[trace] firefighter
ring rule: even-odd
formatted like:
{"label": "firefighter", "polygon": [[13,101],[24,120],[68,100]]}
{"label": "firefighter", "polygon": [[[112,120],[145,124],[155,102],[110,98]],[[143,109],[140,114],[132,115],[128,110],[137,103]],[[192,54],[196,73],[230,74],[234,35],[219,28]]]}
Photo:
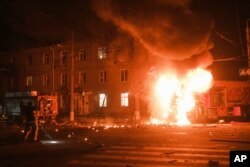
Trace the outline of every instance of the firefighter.
{"label": "firefighter", "polygon": [[29,135],[33,135],[33,136],[32,140],[35,141],[39,140],[38,139],[38,132],[39,128],[38,121],[39,113],[35,106],[31,104],[33,103],[31,102],[29,102],[27,108],[26,106],[25,118],[26,116],[25,128],[24,137],[24,141],[26,141],[28,139]]}

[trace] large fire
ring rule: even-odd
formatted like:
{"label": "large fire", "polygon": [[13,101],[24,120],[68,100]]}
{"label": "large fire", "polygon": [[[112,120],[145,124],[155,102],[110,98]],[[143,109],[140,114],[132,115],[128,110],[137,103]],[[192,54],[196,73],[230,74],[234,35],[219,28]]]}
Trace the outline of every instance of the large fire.
{"label": "large fire", "polygon": [[181,77],[174,73],[166,73],[159,76],[158,77],[153,87],[153,93],[152,97],[154,102],[153,102],[151,107],[155,110],[150,122],[154,124],[165,123],[173,123],[179,125],[186,125],[191,124],[187,117],[187,113],[191,111],[195,107],[196,103],[196,95],[204,93],[208,91],[212,84],[213,77],[210,71],[200,68],[195,68],[197,69],[191,70]]}

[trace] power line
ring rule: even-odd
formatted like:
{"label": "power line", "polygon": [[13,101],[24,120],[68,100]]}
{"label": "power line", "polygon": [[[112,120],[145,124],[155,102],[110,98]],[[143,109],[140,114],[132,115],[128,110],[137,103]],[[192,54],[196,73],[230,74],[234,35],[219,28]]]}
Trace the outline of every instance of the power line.
{"label": "power line", "polygon": [[227,58],[221,59],[216,59],[212,61],[217,62],[233,61],[246,61],[246,59],[242,59],[247,57],[245,56],[236,56],[234,57]]}
{"label": "power line", "polygon": [[226,37],[220,33],[216,31],[214,31],[216,35],[220,37],[221,39],[225,39],[224,40],[237,46],[237,43],[234,41]]}

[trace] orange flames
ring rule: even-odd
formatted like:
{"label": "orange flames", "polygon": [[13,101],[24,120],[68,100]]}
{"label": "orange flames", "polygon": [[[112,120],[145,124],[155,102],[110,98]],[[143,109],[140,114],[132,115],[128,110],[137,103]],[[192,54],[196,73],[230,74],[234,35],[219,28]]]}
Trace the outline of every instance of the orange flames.
{"label": "orange flames", "polygon": [[173,123],[179,125],[186,125],[191,124],[187,117],[187,113],[191,111],[195,107],[196,103],[196,95],[199,94],[204,93],[208,91],[212,84],[212,80],[213,78],[211,73],[207,70],[200,68],[196,68],[198,69],[191,70],[185,75],[183,77],[179,77],[174,73],[167,73],[162,75],[158,77],[154,85],[152,94],[153,102],[151,106],[154,111],[150,122],[154,124],[165,123]]}

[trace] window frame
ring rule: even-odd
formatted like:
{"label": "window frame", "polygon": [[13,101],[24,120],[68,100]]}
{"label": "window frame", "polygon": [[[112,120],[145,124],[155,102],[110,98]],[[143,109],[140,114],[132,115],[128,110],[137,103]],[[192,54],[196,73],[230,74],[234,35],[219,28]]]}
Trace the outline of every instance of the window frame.
{"label": "window frame", "polygon": [[49,87],[49,74],[43,74],[42,77],[42,85],[47,87],[48,85]]}
{"label": "window frame", "polygon": [[79,84],[85,84],[87,81],[87,75],[85,71],[80,71],[79,74]]}
{"label": "window frame", "polygon": [[107,53],[107,48],[105,47],[99,47],[98,50],[98,60],[102,60],[107,59],[108,54]]}
{"label": "window frame", "polygon": [[127,82],[128,80],[128,69],[121,69],[120,72],[120,81],[123,82]]}
{"label": "window frame", "polygon": [[33,77],[31,75],[27,75],[26,78],[26,86],[32,86],[33,82]]}
{"label": "window frame", "polygon": [[68,74],[66,73],[61,73],[61,85],[64,86],[68,84]]}
{"label": "window frame", "polygon": [[50,54],[46,52],[46,53],[43,54],[42,61],[43,64],[46,65],[50,63]]}
{"label": "window frame", "polygon": [[103,71],[99,71],[99,83],[106,83],[107,81],[107,71],[105,70],[101,70]]}
{"label": "window frame", "polygon": [[66,51],[62,51],[61,54],[61,65],[66,65],[67,64],[68,56],[68,52]]}
{"label": "window frame", "polygon": [[79,61],[86,61],[86,50],[85,49],[81,49],[79,52]]}
{"label": "window frame", "polygon": [[129,107],[129,92],[122,92],[120,95],[121,102],[120,100],[121,104],[120,102],[122,108],[123,107]]}
{"label": "window frame", "polygon": [[102,108],[107,107],[107,94],[105,93],[99,93],[99,97],[98,95],[99,101],[97,102],[99,102],[98,106]]}

